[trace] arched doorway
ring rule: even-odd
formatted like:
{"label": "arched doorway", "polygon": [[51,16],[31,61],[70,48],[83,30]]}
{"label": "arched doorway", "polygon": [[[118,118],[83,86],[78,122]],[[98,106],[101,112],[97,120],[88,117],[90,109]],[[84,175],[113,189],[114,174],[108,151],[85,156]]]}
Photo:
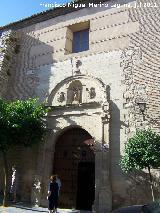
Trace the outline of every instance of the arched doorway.
{"label": "arched doorway", "polygon": [[65,131],[57,140],[55,148],[53,172],[58,174],[61,178],[62,184],[60,195],[60,199],[59,203],[60,207],[81,209],[82,210],[91,210],[94,201],[95,195],[95,165],[94,144],[93,139],[89,133],[83,129],[79,128],[73,128]]}

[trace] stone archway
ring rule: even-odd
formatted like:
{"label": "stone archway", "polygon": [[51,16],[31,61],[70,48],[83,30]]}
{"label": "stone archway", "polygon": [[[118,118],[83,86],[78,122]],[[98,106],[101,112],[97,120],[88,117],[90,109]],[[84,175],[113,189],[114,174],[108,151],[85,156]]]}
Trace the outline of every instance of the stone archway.
{"label": "stone archway", "polygon": [[[39,164],[38,164],[35,178],[37,187],[37,179],[42,182],[40,189],[33,189],[33,195],[35,190],[39,197],[35,202],[46,206],[47,204],[46,200],[47,182],[49,176],[54,172],[60,175],[62,182],[62,187],[65,187],[61,190],[60,207],[84,209],[91,209],[98,213],[101,212],[110,212],[112,203],[112,196],[110,174],[110,160],[109,137],[109,122],[110,118],[109,105],[109,87],[100,80],[90,76],[80,75],[76,75],[65,79],[58,83],[49,96],[47,103],[52,109],[48,114],[47,120],[48,122],[48,126],[51,131],[47,139],[44,149],[42,147],[38,162],[44,162]],[[93,174],[92,178],[94,187],[90,187],[96,191],[91,193],[93,197],[90,202],[89,207],[83,206],[79,198],[84,198],[84,202],[90,198],[81,195],[87,195],[87,193],[82,190],[83,184],[77,180],[83,179],[83,172],[88,173],[84,176],[89,176],[88,174]],[[75,145],[74,138],[77,142],[76,151],[72,149],[72,145]],[[87,145],[83,142],[89,140],[89,145]],[[92,137],[94,137],[94,146],[92,147],[93,142]],[[64,179],[69,172],[68,179]],[[73,134],[69,134],[68,131],[73,131]],[[79,135],[76,131],[79,131],[81,136],[77,137]],[[76,133],[76,138],[72,136]],[[89,160],[85,157],[89,155]],[[72,159],[77,156],[77,160]],[[80,138],[85,139],[80,141]],[[86,148],[83,151],[82,147]]]}
{"label": "stone archway", "polygon": [[67,130],[62,133],[58,138],[56,142],[55,149],[53,169],[53,172],[58,174],[60,177],[62,182],[62,186],[60,194],[60,199],[59,203],[60,207],[80,209],[83,210],[91,210],[94,202],[95,196],[95,165],[94,142],[91,136],[88,132],[81,128],[76,127]]}

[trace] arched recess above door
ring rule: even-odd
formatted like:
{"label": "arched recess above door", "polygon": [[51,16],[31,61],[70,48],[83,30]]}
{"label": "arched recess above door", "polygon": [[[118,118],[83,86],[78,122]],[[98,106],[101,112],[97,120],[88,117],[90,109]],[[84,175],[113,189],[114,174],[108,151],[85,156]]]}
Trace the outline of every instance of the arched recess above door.
{"label": "arched recess above door", "polygon": [[58,83],[55,88],[54,87],[48,98],[48,105],[51,106],[56,106],[75,105],[97,103],[101,104],[109,100],[109,87],[103,83],[100,79],[92,77],[93,76],[79,75],[75,75],[77,76],[72,76],[65,79]]}

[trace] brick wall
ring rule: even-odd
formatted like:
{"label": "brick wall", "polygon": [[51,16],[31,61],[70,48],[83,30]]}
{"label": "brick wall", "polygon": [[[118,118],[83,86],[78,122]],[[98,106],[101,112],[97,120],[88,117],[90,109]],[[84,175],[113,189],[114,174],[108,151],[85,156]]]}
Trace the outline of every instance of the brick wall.
{"label": "brick wall", "polygon": [[[142,60],[138,65],[134,66],[133,70],[133,74],[135,89],[135,96],[140,96],[146,99],[147,108],[146,113],[146,120],[158,131],[160,131],[160,72],[159,70],[160,68],[159,48],[160,28],[159,17],[160,13],[159,9],[160,7],[160,3],[158,0],[154,0],[148,1],[145,0],[141,1],[143,4],[147,3],[157,7],[151,8],[153,7],[148,7],[137,8],[134,10],[130,10],[130,17],[132,21],[138,21],[140,25],[140,31],[130,36],[131,42],[131,46],[140,48]],[[138,0],[137,3],[141,3]],[[138,121],[138,117],[137,118]]]}

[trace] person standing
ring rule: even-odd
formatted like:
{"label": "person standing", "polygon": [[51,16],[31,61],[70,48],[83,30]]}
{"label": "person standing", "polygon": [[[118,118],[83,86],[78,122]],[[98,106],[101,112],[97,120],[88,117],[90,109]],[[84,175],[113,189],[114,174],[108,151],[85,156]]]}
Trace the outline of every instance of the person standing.
{"label": "person standing", "polygon": [[10,194],[14,195],[11,197],[13,197],[13,201],[11,201],[15,203],[16,202],[16,198],[17,184],[17,171],[15,166],[12,166],[12,174],[11,181]]}
{"label": "person standing", "polygon": [[47,195],[48,203],[48,208],[50,212],[51,213],[52,213],[53,209],[55,213],[57,213],[58,201],[58,193],[59,189],[58,184],[56,181],[57,179],[56,175],[51,175],[50,180],[48,191],[48,197]]}

